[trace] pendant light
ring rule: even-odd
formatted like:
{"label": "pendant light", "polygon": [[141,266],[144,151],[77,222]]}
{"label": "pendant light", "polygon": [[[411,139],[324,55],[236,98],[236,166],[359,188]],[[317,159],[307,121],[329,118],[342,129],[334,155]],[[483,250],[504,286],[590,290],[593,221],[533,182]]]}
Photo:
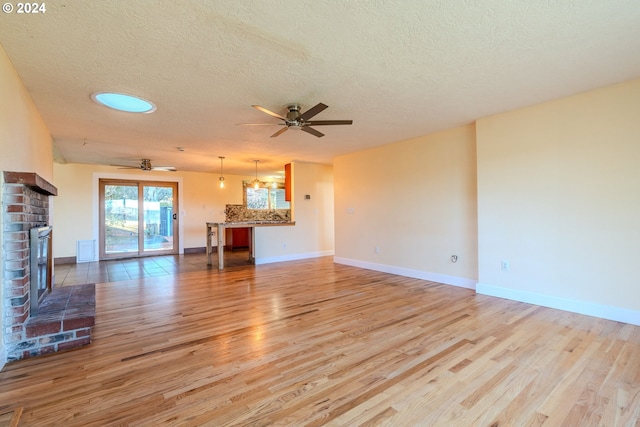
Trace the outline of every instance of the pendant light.
{"label": "pendant light", "polygon": [[224,185],[223,166],[223,161],[225,157],[223,156],[219,156],[220,162],[220,169],[219,186],[222,190],[224,188],[225,184]]}
{"label": "pendant light", "polygon": [[255,164],[255,178],[253,182],[254,189],[257,190],[260,186],[260,182],[258,179],[258,171],[257,173],[258,164],[259,160],[254,160]]}

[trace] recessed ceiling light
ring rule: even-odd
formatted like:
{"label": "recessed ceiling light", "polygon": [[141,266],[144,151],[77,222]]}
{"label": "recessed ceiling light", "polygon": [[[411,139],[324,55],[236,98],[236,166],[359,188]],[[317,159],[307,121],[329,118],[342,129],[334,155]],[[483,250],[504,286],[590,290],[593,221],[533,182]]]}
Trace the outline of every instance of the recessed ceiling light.
{"label": "recessed ceiling light", "polygon": [[91,95],[91,97],[96,103],[121,111],[139,113],[150,113],[156,110],[156,106],[152,103],[141,98],[125,94],[106,92],[98,92]]}

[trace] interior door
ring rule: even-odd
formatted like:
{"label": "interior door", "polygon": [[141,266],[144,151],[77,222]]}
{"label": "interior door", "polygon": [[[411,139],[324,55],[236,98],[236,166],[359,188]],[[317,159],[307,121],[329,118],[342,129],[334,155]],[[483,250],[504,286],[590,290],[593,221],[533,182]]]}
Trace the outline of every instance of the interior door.
{"label": "interior door", "polygon": [[178,253],[178,237],[177,228],[178,224],[177,187],[176,182],[156,182],[113,180],[100,180],[100,259],[107,259]]}

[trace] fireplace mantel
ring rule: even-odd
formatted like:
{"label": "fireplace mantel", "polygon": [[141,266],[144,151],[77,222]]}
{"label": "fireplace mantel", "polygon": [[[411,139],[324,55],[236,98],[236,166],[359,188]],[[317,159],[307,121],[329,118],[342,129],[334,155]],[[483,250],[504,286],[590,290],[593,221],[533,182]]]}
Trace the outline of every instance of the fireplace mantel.
{"label": "fireplace mantel", "polygon": [[54,196],[57,196],[57,188],[36,173],[24,172],[18,172],[4,171],[4,182],[10,184],[21,184],[30,187],[35,191],[42,194]]}

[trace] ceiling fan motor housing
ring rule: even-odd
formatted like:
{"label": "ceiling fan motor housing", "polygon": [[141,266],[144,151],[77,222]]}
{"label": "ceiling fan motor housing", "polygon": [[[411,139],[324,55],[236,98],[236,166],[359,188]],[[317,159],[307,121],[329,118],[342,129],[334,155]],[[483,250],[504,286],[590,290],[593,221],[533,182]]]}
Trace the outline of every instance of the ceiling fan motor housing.
{"label": "ceiling fan motor housing", "polygon": [[297,121],[298,117],[301,115],[300,110],[300,106],[298,105],[291,105],[287,107],[289,111],[287,114],[287,119],[291,121]]}

